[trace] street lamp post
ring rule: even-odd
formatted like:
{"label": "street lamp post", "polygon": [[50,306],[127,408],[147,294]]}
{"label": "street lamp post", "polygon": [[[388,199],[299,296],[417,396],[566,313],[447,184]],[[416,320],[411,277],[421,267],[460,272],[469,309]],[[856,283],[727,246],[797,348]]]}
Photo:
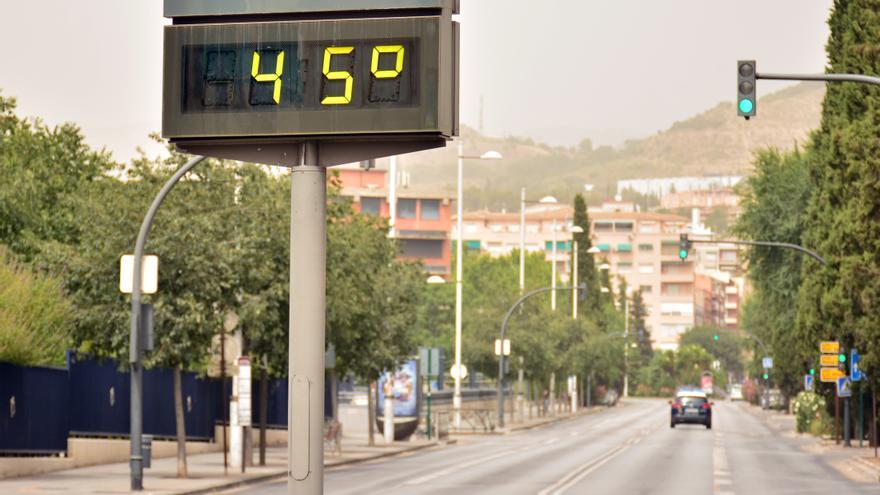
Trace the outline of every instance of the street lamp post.
{"label": "street lamp post", "polygon": [[558,204],[558,200],[552,196],[547,196],[538,201],[526,201],[526,188],[521,188],[521,203],[520,226],[520,257],[519,280],[520,293],[523,294],[525,287],[525,242],[526,220],[525,208],[527,204],[533,204],[554,205]]}
{"label": "street lamp post", "polygon": [[499,160],[503,158],[499,152],[489,151],[480,156],[464,156],[464,141],[459,139],[457,158],[457,229],[456,252],[456,294],[455,317],[455,340],[454,345],[455,363],[453,404],[454,418],[454,425],[457,430],[461,427],[461,341],[462,319],[462,305],[463,243],[463,165],[465,159]]}

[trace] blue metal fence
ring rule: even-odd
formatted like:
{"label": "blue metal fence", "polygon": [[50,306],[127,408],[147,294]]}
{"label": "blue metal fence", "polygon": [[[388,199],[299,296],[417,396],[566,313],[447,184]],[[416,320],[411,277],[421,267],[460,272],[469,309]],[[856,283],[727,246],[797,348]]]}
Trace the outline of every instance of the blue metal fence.
{"label": "blue metal fence", "polygon": [[[36,454],[66,451],[68,436],[128,437],[130,427],[130,375],[112,362],[80,358],[69,352],[66,368],[24,367],[0,362],[0,454]],[[232,391],[231,380],[227,378],[225,402],[222,397],[222,385],[219,379],[201,377],[185,371],[181,376],[187,438],[191,440],[213,440],[215,425],[223,421],[223,409],[228,402]],[[165,369],[145,370],[143,383],[144,433],[160,437],[174,437],[176,433],[173,388],[173,371]],[[269,380],[268,395],[267,424],[274,427],[287,427],[288,383],[286,379]],[[252,385],[253,425],[259,425],[259,378]]]}
{"label": "blue metal fence", "polygon": [[63,369],[35,367],[24,367],[0,363],[0,423],[0,453],[40,454],[67,451],[69,394],[67,370]]}

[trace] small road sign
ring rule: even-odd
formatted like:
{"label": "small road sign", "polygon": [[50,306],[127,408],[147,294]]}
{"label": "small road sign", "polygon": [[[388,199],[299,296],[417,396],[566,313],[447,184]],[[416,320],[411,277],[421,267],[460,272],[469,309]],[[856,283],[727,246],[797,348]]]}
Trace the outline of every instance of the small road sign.
{"label": "small road sign", "polygon": [[462,364],[459,371],[459,365],[453,365],[450,370],[450,374],[452,378],[458,378],[462,380],[466,378],[468,374],[466,366]]}
{"label": "small road sign", "polygon": [[[509,356],[511,352],[510,341],[509,339],[504,339],[503,346],[503,353],[505,356]],[[494,346],[495,355],[500,357],[502,350],[502,345],[500,339],[495,339]]]}
{"label": "small road sign", "polygon": [[860,366],[860,361],[861,357],[855,349],[851,349],[851,377],[852,381],[860,381],[865,378],[865,374],[861,371]]}
{"label": "small road sign", "polygon": [[820,381],[824,383],[835,383],[838,378],[845,376],[844,372],[836,368],[820,368]]}
{"label": "small road sign", "polygon": [[820,342],[820,353],[825,354],[835,354],[839,353],[840,346],[838,341],[826,341],[824,342]]}
{"label": "small road sign", "polygon": [[770,357],[763,357],[762,362],[763,368],[768,369],[774,368],[773,367],[773,359]]}
{"label": "small road sign", "polygon": [[808,392],[812,392],[814,389],[814,376],[809,374],[805,374],[804,377],[804,390]]}
{"label": "small road sign", "polygon": [[837,354],[821,354],[820,357],[820,365],[830,367],[837,367],[839,362],[839,358]]}
{"label": "small road sign", "polygon": [[852,396],[852,383],[849,377],[844,375],[836,380],[837,397],[844,398]]}
{"label": "small road sign", "polygon": [[420,351],[420,374],[427,377],[436,376],[440,375],[440,366],[442,358],[442,348],[429,348],[423,347],[419,349]]}

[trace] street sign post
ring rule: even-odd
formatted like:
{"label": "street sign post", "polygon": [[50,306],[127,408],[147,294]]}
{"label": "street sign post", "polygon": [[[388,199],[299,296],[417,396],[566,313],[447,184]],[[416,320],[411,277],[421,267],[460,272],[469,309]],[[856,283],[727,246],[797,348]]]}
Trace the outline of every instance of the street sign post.
{"label": "street sign post", "polygon": [[812,392],[814,389],[814,376],[809,374],[805,374],[804,377],[804,390],[808,392]]}
{"label": "street sign post", "polygon": [[844,375],[845,376],[838,377],[836,381],[836,385],[837,397],[844,398],[848,398],[852,396],[852,382],[848,376]]}
{"label": "street sign post", "polygon": [[844,372],[836,368],[820,368],[820,381],[824,383],[836,383],[839,378],[845,376]]}

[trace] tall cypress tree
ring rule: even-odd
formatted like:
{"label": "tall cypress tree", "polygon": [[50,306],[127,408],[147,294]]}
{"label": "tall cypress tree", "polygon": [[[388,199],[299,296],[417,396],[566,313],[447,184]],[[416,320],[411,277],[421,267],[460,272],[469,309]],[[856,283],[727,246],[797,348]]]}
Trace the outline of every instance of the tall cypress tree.
{"label": "tall cypress tree", "polygon": [[586,284],[586,293],[585,304],[579,305],[579,312],[584,313],[597,310],[600,306],[600,290],[595,263],[592,256],[588,251],[592,247],[591,236],[591,224],[584,199],[581,194],[575,194],[574,204],[573,224],[582,228],[584,232],[580,234],[574,234],[573,238],[578,244],[578,284]]}
{"label": "tall cypress tree", "polygon": [[[826,339],[840,339],[845,346],[856,345],[863,353],[863,366],[871,374],[875,391],[880,370],[880,139],[880,88],[872,85],[850,83],[829,83],[823,106],[821,125],[813,136],[810,173],[815,190],[810,202],[804,240],[807,246],[818,249],[828,262],[828,266],[819,268],[813,263],[804,263],[804,283],[801,289],[798,312],[798,333],[813,342]],[[828,72],[880,75],[880,0],[836,0],[829,21],[831,35],[826,47],[829,61]]]}

